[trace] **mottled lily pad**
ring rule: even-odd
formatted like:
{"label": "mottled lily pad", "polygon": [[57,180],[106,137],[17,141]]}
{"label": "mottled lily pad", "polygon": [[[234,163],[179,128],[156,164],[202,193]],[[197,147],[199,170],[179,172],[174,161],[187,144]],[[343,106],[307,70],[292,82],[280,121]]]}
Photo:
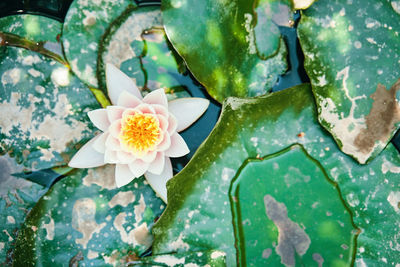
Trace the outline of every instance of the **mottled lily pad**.
{"label": "mottled lily pad", "polygon": [[203,251],[201,252],[190,253],[178,254],[168,254],[142,258],[140,261],[133,261],[127,266],[137,266],[135,267],[144,266],[162,266],[169,267],[192,266],[204,266],[221,267],[226,266],[225,253],[220,251]]}
{"label": "mottled lily pad", "polygon": [[221,102],[228,96],[254,96],[266,93],[276,82],[279,75],[285,72],[287,67],[286,58],[286,47],[279,33],[278,25],[289,25],[292,21],[290,4],[286,1],[246,1],[242,0],[228,1],[162,0],[162,11],[165,29],[169,39],[177,51],[183,58],[191,71],[198,81],[203,84],[212,97]]}
{"label": "mottled lily pad", "polygon": [[[327,177],[323,168],[305,152],[302,146],[296,145],[260,160],[251,160],[244,163],[237,175],[232,181],[232,187],[230,192],[237,246],[240,247],[239,254],[239,260],[243,265],[256,266],[278,266],[282,263],[287,266],[293,266],[300,263],[306,266],[316,265],[316,261],[321,262],[349,265],[352,263],[355,250],[355,228],[352,223],[351,214],[344,205],[335,184]],[[330,247],[326,250],[320,250],[321,247]]]}
{"label": "mottled lily pad", "polygon": [[98,108],[98,103],[88,88],[79,81],[69,70],[66,66],[32,51],[19,48],[7,47],[0,47],[0,75],[1,79],[0,94],[0,111],[2,115],[0,121],[0,147],[3,152],[7,152],[26,167],[30,169],[44,169],[66,164],[70,158],[77,150],[77,145],[85,143],[94,133],[94,128],[85,115],[87,111]]}
{"label": "mottled lily pad", "polygon": [[360,0],[348,1],[318,1],[309,8],[303,12],[298,30],[302,48],[305,54],[305,68],[311,80],[313,90],[318,107],[319,121],[331,133],[342,150],[356,159],[361,163],[366,163],[382,151],[396,131],[400,126],[400,107],[398,103],[400,99],[400,70],[399,66],[400,44],[400,36],[399,11],[395,1],[364,1]]}
{"label": "mottled lily pad", "polygon": [[62,39],[65,55],[73,71],[79,78],[90,86],[97,88],[98,84],[96,76],[96,71],[99,41],[111,22],[121,15],[128,6],[135,5],[134,1],[128,0],[76,0],[71,5],[66,16],[63,29]]}
{"label": "mottled lily pad", "polygon": [[19,234],[14,255],[14,264],[18,266],[54,265],[63,267],[67,262],[88,266],[94,265],[99,266],[121,265],[136,259],[149,248],[152,242],[151,228],[155,219],[160,215],[164,208],[162,200],[158,198],[142,176],[125,187],[117,189],[114,178],[114,166],[108,164],[107,166],[94,169],[76,170],[67,177],[57,183],[42,197],[29,215]]}
{"label": "mottled lily pad", "polygon": [[[398,223],[398,216],[400,160],[398,151],[390,143],[379,157],[366,166],[359,164],[347,155],[342,153],[330,136],[318,123],[316,108],[311,90],[308,85],[302,85],[266,96],[250,99],[229,98],[225,103],[219,122],[204,144],[199,149],[185,168],[167,183],[169,203],[163,215],[153,228],[154,235],[153,254],[160,254],[215,249],[224,251],[227,255],[227,266],[235,266],[238,253],[235,247],[235,242],[243,242],[243,237],[237,237],[233,223],[239,219],[232,212],[229,190],[232,185],[233,178],[241,173],[241,168],[246,161],[270,157],[295,145],[301,146],[314,165],[310,170],[318,168],[327,187],[327,178],[338,184],[341,194],[333,195],[330,200],[343,210],[343,219],[350,214],[340,204],[342,198],[351,211],[355,227],[359,229],[355,259],[355,263],[376,266],[386,263],[396,264],[400,256],[398,234],[400,230]],[[268,201],[283,210],[282,202],[286,206],[289,219],[294,223],[303,222],[295,220],[293,208],[298,209],[309,215],[308,220],[317,219],[320,232],[311,224],[299,225],[307,234],[312,243],[322,241],[329,232],[341,227],[336,223],[329,222],[329,210],[317,211],[326,214],[320,218],[312,217],[312,207],[306,205],[297,207],[298,203],[309,202],[308,195],[291,198],[290,195],[283,199],[279,196],[278,185],[272,184],[268,187],[264,187],[275,200]],[[342,264],[351,261],[348,257],[352,248],[348,232],[341,241],[343,246],[339,248],[330,241],[312,251],[309,266],[320,266],[320,262],[324,261],[324,265]],[[271,242],[264,255],[269,255],[268,260],[280,260],[276,249],[279,242],[278,227],[272,218],[264,230],[276,234],[269,236]],[[281,168],[298,168],[302,164],[291,161],[285,161]],[[343,253],[334,259],[324,253],[330,250]],[[313,187],[313,194],[327,194],[323,189]],[[302,177],[293,176],[287,181],[296,185],[296,181]],[[314,199],[316,210],[323,196]],[[257,234],[262,230],[252,227],[251,234]],[[263,199],[255,204],[265,206],[265,200]],[[344,222],[348,231],[349,217]],[[257,173],[257,177],[264,177],[269,175]],[[253,218],[262,215],[258,213],[252,214]],[[290,232],[282,230],[284,234],[291,236]],[[296,262],[301,263],[300,259],[295,255]],[[264,209],[262,214],[268,213]]]}
{"label": "mottled lily pad", "polygon": [[158,6],[152,6],[150,7],[132,8],[115,21],[113,23],[108,32],[104,37],[101,43],[99,51],[101,55],[98,64],[98,76],[100,87],[106,90],[105,73],[105,63],[111,63],[118,67],[135,81],[136,85],[145,92],[160,88],[164,88],[167,94],[169,100],[180,97],[191,97],[186,90],[182,80],[187,80],[181,72],[186,69],[185,68],[181,59],[171,48],[163,30],[160,7]]}
{"label": "mottled lily pad", "polygon": [[26,39],[37,42],[49,42],[55,45],[58,41],[59,36],[61,33],[62,23],[50,18],[42,16],[34,15],[25,14],[21,15],[16,15],[0,18],[0,31],[14,34]]}
{"label": "mottled lily pad", "polygon": [[5,266],[11,264],[11,257],[15,242],[16,241],[17,231],[24,221],[27,214],[41,196],[46,192],[45,188],[37,184],[12,176],[12,174],[23,170],[22,166],[15,163],[15,160],[6,155],[0,157],[0,240],[0,265]]}

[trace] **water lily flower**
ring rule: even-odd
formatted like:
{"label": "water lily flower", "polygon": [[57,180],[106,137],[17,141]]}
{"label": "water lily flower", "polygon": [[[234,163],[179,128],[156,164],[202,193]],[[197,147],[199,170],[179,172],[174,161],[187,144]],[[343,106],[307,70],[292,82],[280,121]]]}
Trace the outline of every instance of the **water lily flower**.
{"label": "water lily flower", "polygon": [[184,140],[178,133],[188,127],[202,115],[208,107],[210,101],[200,98],[181,98],[168,102],[163,89],[152,91],[143,98],[139,90],[130,78],[112,64],[106,64],[106,80],[109,97],[113,105],[88,112],[88,116],[92,122],[102,133],[96,136],[83,146],[74,156],[69,163],[69,167],[80,168],[90,168],[97,167],[107,164],[116,164],[115,173],[115,180],[118,187],[126,185],[134,179],[143,175],[156,193],[167,203],[167,197],[166,182],[173,176],[173,172],[170,157],[180,157],[188,154],[189,150]]}

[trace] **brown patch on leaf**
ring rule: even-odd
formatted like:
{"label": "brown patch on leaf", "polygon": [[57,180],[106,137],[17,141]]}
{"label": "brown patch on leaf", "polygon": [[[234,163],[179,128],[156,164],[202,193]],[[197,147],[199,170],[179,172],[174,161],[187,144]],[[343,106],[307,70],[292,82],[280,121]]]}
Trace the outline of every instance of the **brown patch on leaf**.
{"label": "brown patch on leaf", "polygon": [[378,84],[376,91],[370,96],[374,101],[371,111],[365,118],[367,128],[362,130],[355,139],[354,144],[362,153],[368,153],[373,150],[376,141],[388,142],[391,134],[395,129],[396,124],[400,121],[400,108],[395,96],[400,87],[400,78],[388,91],[383,84]]}
{"label": "brown patch on leaf", "polygon": [[76,255],[71,258],[69,262],[69,267],[78,267],[79,265],[79,261],[85,260],[84,259],[82,252],[83,251],[79,251]]}

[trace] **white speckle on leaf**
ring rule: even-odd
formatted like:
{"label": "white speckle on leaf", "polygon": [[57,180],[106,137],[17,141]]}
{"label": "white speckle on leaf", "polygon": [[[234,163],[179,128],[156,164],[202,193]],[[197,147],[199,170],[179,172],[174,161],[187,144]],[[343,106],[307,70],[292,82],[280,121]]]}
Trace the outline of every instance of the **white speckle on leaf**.
{"label": "white speckle on leaf", "polygon": [[174,241],[169,243],[169,248],[173,251],[179,250],[183,249],[187,251],[190,249],[190,246],[186,243],[183,241],[183,233],[180,233],[179,237]]}
{"label": "white speckle on leaf", "polygon": [[84,185],[89,187],[90,186],[94,184],[99,186],[101,187],[100,191],[105,189],[110,190],[117,188],[114,177],[115,175],[115,165],[112,165],[108,164],[103,167],[99,168],[91,169],[88,170],[88,174],[84,177],[83,182]]}
{"label": "white speckle on leaf", "polygon": [[93,251],[89,249],[87,256],[87,257],[89,260],[97,258],[99,255],[99,253],[95,251]]}
{"label": "white speckle on leaf", "polygon": [[393,208],[394,208],[395,212],[399,213],[400,211],[399,207],[400,199],[400,191],[395,191],[397,192],[390,192],[389,197],[388,195],[387,200]]}
{"label": "white speckle on leaf", "polygon": [[57,86],[62,86],[60,87],[68,86],[70,83],[69,71],[68,69],[64,67],[62,67],[54,69],[51,75],[52,82]]}
{"label": "white speckle on leaf", "polygon": [[13,69],[5,71],[2,76],[1,80],[4,87],[8,84],[16,85],[19,81],[21,76],[21,69],[17,68],[13,68]]}
{"label": "white speckle on leaf", "polygon": [[179,258],[176,257],[172,255],[161,255],[159,256],[155,256],[157,257],[153,260],[158,263],[162,263],[172,267],[173,266],[180,265],[180,264],[184,265],[185,261],[185,257]]}
{"label": "white speckle on leaf", "polygon": [[14,217],[12,216],[7,216],[7,223],[10,224],[15,224],[16,222]]}
{"label": "white speckle on leaf", "polygon": [[135,196],[132,191],[127,191],[125,192],[119,192],[110,200],[108,204],[110,208],[112,208],[118,205],[120,205],[123,207],[127,207],[129,204],[134,202],[135,200]]}
{"label": "white speckle on leaf", "polygon": [[400,166],[397,166],[390,162],[386,159],[384,159],[382,165],[381,169],[383,174],[386,174],[388,172],[399,174],[400,174]]}
{"label": "white speckle on leaf", "polygon": [[215,259],[223,257],[226,255],[224,252],[218,251],[214,251],[213,253],[212,251],[211,258],[211,259]]}
{"label": "white speckle on leaf", "polygon": [[54,239],[55,231],[55,223],[53,219],[53,218],[50,217],[50,219],[49,223],[46,224],[43,222],[42,226],[45,230],[46,228],[46,239],[48,240],[52,240]]}

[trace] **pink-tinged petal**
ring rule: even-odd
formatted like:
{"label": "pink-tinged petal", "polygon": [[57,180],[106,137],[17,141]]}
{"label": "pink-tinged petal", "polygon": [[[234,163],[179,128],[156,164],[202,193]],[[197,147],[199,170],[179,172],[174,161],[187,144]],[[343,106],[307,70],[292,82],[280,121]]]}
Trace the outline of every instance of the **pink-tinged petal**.
{"label": "pink-tinged petal", "polygon": [[131,153],[123,151],[117,151],[117,154],[118,162],[122,164],[129,164],[135,161],[136,159],[136,157]]}
{"label": "pink-tinged petal", "polygon": [[168,101],[164,91],[164,89],[158,89],[153,91],[148,94],[143,98],[143,102],[150,104],[158,104],[168,108]]}
{"label": "pink-tinged petal", "polygon": [[94,141],[93,145],[93,149],[100,153],[104,154],[105,153],[106,145],[106,141],[109,135],[108,133],[101,133],[98,138]]}
{"label": "pink-tinged petal", "polygon": [[108,119],[107,113],[106,109],[97,109],[95,110],[89,111],[88,114],[89,118],[95,126],[99,129],[104,132],[106,131],[110,124],[110,122]]}
{"label": "pink-tinged petal", "polygon": [[162,115],[156,115],[158,119],[159,123],[159,127],[161,128],[162,132],[163,132],[167,131],[168,127],[168,121],[166,117]]}
{"label": "pink-tinged petal", "polygon": [[121,131],[121,120],[116,120],[118,121],[115,121],[110,125],[109,130],[108,128],[110,134],[115,138],[119,138],[118,137]]}
{"label": "pink-tinged petal", "polygon": [[153,105],[152,106],[154,110],[155,110],[156,114],[162,115],[168,118],[170,113],[169,112],[167,108],[161,105],[155,104]]}
{"label": "pink-tinged petal", "polygon": [[159,145],[157,147],[157,151],[165,151],[165,150],[169,149],[169,148],[171,144],[171,140],[170,136],[168,132],[165,132],[163,138],[163,139]]}
{"label": "pink-tinged petal", "polygon": [[105,147],[110,150],[115,151],[120,151],[121,149],[121,145],[119,140],[111,135],[108,135],[106,140],[105,141]]}
{"label": "pink-tinged petal", "polygon": [[114,164],[118,163],[118,161],[117,152],[115,151],[110,150],[106,149],[104,156],[104,162],[112,164]]}
{"label": "pink-tinged petal", "polygon": [[128,184],[129,183],[135,178],[137,178],[135,176],[130,170],[129,166],[125,164],[117,164],[115,170],[115,179],[117,187],[121,187]]}
{"label": "pink-tinged petal", "polygon": [[110,122],[112,122],[114,121],[122,118],[122,113],[124,112],[125,108],[120,106],[109,106],[105,109],[107,110],[107,115]]}
{"label": "pink-tinged petal", "polygon": [[178,132],[182,131],[188,127],[200,117],[207,109],[209,105],[209,100],[201,98],[179,98],[181,99],[176,99],[169,102],[169,110],[176,118],[178,122],[177,130]]}
{"label": "pink-tinged petal", "polygon": [[181,157],[189,153],[190,151],[187,145],[184,140],[178,133],[174,133],[171,137],[171,144],[169,148],[165,151],[165,155],[169,157]]}
{"label": "pink-tinged petal", "polygon": [[155,114],[155,110],[154,109],[151,105],[144,103],[141,104],[135,108],[140,111],[144,114]]}
{"label": "pink-tinged petal", "polygon": [[134,177],[139,177],[143,175],[147,170],[149,166],[149,163],[147,163],[139,159],[137,159],[137,160],[129,164],[130,171],[136,176]]}
{"label": "pink-tinged petal", "polygon": [[128,108],[134,108],[141,104],[142,102],[140,99],[130,93],[126,91],[124,91],[120,94],[117,104],[118,102],[118,106],[120,106]]}
{"label": "pink-tinged petal", "polygon": [[167,203],[167,189],[166,187],[167,181],[173,177],[173,172],[171,162],[169,158],[165,158],[165,164],[163,172],[159,175],[154,174],[150,172],[147,172],[144,174],[149,184],[160,198],[166,203]]}
{"label": "pink-tinged petal", "polygon": [[111,64],[107,63],[106,66],[106,82],[107,86],[108,94],[113,105],[117,105],[119,97],[123,91],[127,91],[135,96],[140,99],[143,99],[140,92],[133,80],[124,73],[118,69],[118,68]]}
{"label": "pink-tinged petal", "polygon": [[170,114],[170,116],[168,118],[168,133],[171,135],[177,131],[177,128],[178,124],[177,120],[174,115]]}
{"label": "pink-tinged petal", "polygon": [[140,157],[140,160],[141,158],[144,162],[151,163],[156,158],[157,152],[158,151],[148,151],[147,153]]}
{"label": "pink-tinged petal", "polygon": [[152,163],[150,164],[148,168],[148,172],[150,172],[153,174],[160,175],[162,172],[164,168],[165,162],[165,157],[163,152],[158,152],[156,157]]}
{"label": "pink-tinged petal", "polygon": [[129,116],[129,115],[142,114],[142,112],[134,108],[130,108],[126,109],[122,114],[122,117]]}
{"label": "pink-tinged petal", "polygon": [[104,159],[104,154],[100,153],[95,150],[94,151],[93,145],[100,136],[101,135],[98,135],[85,144],[73,157],[68,164],[70,167],[75,168],[92,168],[101,166],[105,164]]}

